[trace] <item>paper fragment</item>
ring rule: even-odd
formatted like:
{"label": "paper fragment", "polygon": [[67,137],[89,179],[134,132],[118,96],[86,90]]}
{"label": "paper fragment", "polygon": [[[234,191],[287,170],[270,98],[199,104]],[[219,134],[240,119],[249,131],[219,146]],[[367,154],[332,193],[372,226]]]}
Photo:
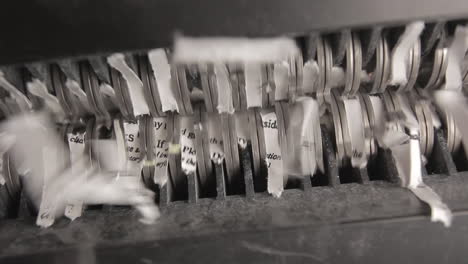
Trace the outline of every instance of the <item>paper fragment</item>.
{"label": "paper fragment", "polygon": [[121,73],[127,84],[134,115],[137,117],[145,114],[149,114],[149,109],[145,97],[143,90],[143,84],[136,73],[129,67],[125,61],[124,55],[120,53],[116,53],[106,58],[110,66],[114,68]]}
{"label": "paper fragment", "polygon": [[260,112],[262,121],[262,125],[265,139],[266,157],[265,161],[267,165],[268,175],[267,187],[268,193],[272,194],[276,198],[280,197],[284,189],[283,182],[283,172],[284,174],[281,149],[279,141],[278,129],[276,113],[274,112],[267,112],[264,110]]}
{"label": "paper fragment", "polygon": [[[85,133],[68,133],[67,136],[70,153],[70,164],[73,175],[74,174],[78,173],[75,168],[75,164],[79,159],[83,158],[85,149]],[[72,201],[66,205],[65,210],[65,216],[72,221],[81,216],[83,209],[83,201]]]}
{"label": "paper fragment", "polygon": [[244,38],[215,37],[201,38],[179,36],[175,38],[174,59],[177,62],[189,64],[196,63],[208,63],[212,62],[217,63],[243,62],[256,63],[273,63],[281,61],[286,61],[290,58],[300,54],[300,51],[295,42],[292,38],[281,37],[275,38],[258,38],[254,39]]}
{"label": "paper fragment", "polygon": [[411,49],[414,45],[419,37],[424,28],[424,22],[420,21],[416,21],[406,25],[404,33],[400,37],[397,43],[392,52],[391,63],[392,61],[391,70],[391,76],[389,82],[392,85],[404,85],[408,82],[407,69],[409,53]]}
{"label": "paper fragment", "polygon": [[218,63],[214,65],[214,70],[216,77],[216,83],[218,98],[218,102],[217,109],[219,113],[227,113],[232,114],[234,113],[234,109],[232,95],[232,88],[230,80],[228,71],[226,65]]}
{"label": "paper fragment", "polygon": [[462,90],[462,63],[468,48],[468,27],[457,25],[455,31],[454,38],[448,51],[448,60],[445,77],[446,82],[445,89],[454,90]]}
{"label": "paper fragment", "polygon": [[157,83],[157,88],[161,99],[162,111],[165,112],[170,111],[174,111],[179,112],[177,101],[173,92],[172,87],[171,67],[168,60],[167,55],[164,49],[155,49],[148,52],[148,56],[153,72],[155,78]]}
{"label": "paper fragment", "polygon": [[263,83],[262,82],[261,65],[253,63],[244,63],[245,79],[245,84],[246,98],[247,108],[258,107],[262,107],[262,92],[263,94],[262,87]]}
{"label": "paper fragment", "polygon": [[306,176],[312,176],[315,174],[317,167],[317,159],[316,155],[320,155],[320,153],[316,153],[316,144],[321,144],[321,142],[317,142],[316,139],[321,138],[316,136],[317,133],[321,133],[319,123],[319,109],[317,101],[309,97],[298,97],[295,104],[291,105],[290,104],[289,115],[285,118],[289,120],[289,125],[286,132],[287,138],[287,149],[288,155],[284,156],[287,175]]}
{"label": "paper fragment", "polygon": [[140,151],[141,146],[140,139],[139,122],[123,121],[123,130],[125,135],[126,151],[127,160],[126,161],[126,171],[132,173],[130,174],[138,176],[141,174],[142,166],[141,149]]}
{"label": "paper fragment", "polygon": [[167,183],[168,177],[168,156],[169,146],[167,140],[168,135],[167,128],[167,119],[162,117],[154,117],[153,120],[154,128],[153,130],[155,143],[154,146],[155,161],[154,182],[158,185],[163,186]]}

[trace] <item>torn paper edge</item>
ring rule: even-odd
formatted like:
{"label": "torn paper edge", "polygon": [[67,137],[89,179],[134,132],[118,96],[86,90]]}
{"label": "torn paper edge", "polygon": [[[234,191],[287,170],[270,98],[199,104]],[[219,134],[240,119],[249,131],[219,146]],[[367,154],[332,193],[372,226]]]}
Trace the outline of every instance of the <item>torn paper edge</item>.
{"label": "torn paper edge", "polygon": [[155,49],[148,52],[148,56],[155,79],[157,84],[157,88],[160,96],[162,108],[162,112],[173,111],[179,112],[177,101],[173,92],[172,87],[171,67],[168,60],[167,55],[164,49]]}

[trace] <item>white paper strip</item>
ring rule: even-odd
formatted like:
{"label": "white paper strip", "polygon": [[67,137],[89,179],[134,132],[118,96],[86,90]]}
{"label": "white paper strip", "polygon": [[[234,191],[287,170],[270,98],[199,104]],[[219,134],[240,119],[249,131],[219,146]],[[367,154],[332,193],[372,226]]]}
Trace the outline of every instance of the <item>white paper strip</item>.
{"label": "white paper strip", "polygon": [[424,22],[420,21],[416,21],[407,25],[404,32],[400,37],[397,43],[392,52],[392,59],[390,83],[392,85],[403,85],[407,83],[407,70],[408,58],[410,50],[414,45],[419,37],[421,33],[424,28]]}
{"label": "white paper strip", "polygon": [[202,63],[217,62],[224,63],[235,62],[272,63],[287,60],[301,53],[293,39],[284,37],[274,38],[258,38],[254,39],[244,38],[215,37],[209,38],[196,38],[179,36],[175,38],[174,59],[177,62],[192,64],[190,63]]}
{"label": "white paper strip", "polygon": [[288,98],[289,80],[289,72],[290,70],[289,63],[284,61],[283,62],[277,63],[274,64],[274,80],[276,89],[275,90],[275,99],[276,101],[289,99]]}
{"label": "white paper strip", "polygon": [[248,108],[257,107],[262,107],[262,82],[261,65],[253,63],[244,63],[245,80],[246,102]]}
{"label": "white paper strip", "polygon": [[303,86],[305,93],[310,94],[314,92],[316,92],[316,85],[318,81],[319,75],[319,70],[318,63],[314,60],[310,60],[305,63],[303,69]]}
{"label": "white paper strip", "polygon": [[181,156],[181,165],[183,172],[187,175],[192,174],[196,172],[196,167],[197,161],[196,156],[195,139],[194,126],[192,118],[188,116],[179,116],[180,126],[180,134]]}
{"label": "white paper strip", "polygon": [[361,112],[366,110],[361,108],[360,101],[356,98],[353,99],[345,99],[343,100],[345,108],[349,134],[351,143],[352,151],[351,163],[352,167],[357,168],[365,168],[367,165],[367,157],[365,153],[366,144],[365,143],[364,125]]}
{"label": "white paper strip", "polygon": [[214,71],[216,76],[216,80],[218,95],[218,102],[217,109],[219,113],[226,113],[233,114],[235,109],[234,110],[232,95],[232,88],[231,83],[229,79],[229,74],[226,65],[217,63],[214,66]]}
{"label": "white paper strip", "polygon": [[168,60],[166,52],[162,49],[155,49],[148,52],[148,56],[157,84],[157,88],[161,99],[162,111],[164,112],[171,111],[175,111],[179,112],[177,101],[173,92],[172,88],[171,71],[171,67]]}
{"label": "white paper strip", "polygon": [[276,198],[280,197],[284,189],[283,182],[283,164],[281,150],[278,133],[277,118],[274,112],[261,111],[260,113],[262,121],[262,125],[265,139],[266,157],[265,161],[267,165],[268,175],[267,187],[268,193],[272,194]]}
{"label": "white paper strip", "polygon": [[286,165],[286,170],[289,175],[304,176],[312,176],[315,174],[317,167],[316,148],[315,144],[322,144],[316,141],[319,137],[316,136],[316,133],[320,133],[319,118],[319,109],[317,101],[310,97],[298,97],[295,104],[289,106],[289,116],[285,117],[285,118],[289,119],[289,126],[286,133],[287,137],[287,154],[284,158]]}
{"label": "white paper strip", "polygon": [[448,51],[448,61],[445,78],[446,82],[445,89],[454,90],[461,90],[462,86],[462,75],[461,71],[462,69],[462,65],[466,52],[468,48],[468,27],[458,25],[455,30],[455,34],[452,42],[450,47]]}
{"label": "white paper strip", "polygon": [[168,177],[168,145],[167,138],[168,134],[167,129],[167,119],[162,117],[153,118],[154,130],[153,129],[154,134],[154,138],[155,142],[154,147],[155,161],[154,182],[158,185],[163,186],[167,183]]}
{"label": "white paper strip", "polygon": [[125,135],[126,151],[127,155],[126,168],[127,172],[129,172],[133,175],[139,176],[141,172],[142,166],[141,151],[140,149],[141,145],[140,140],[139,125],[137,121],[137,123],[124,121],[123,123],[123,127]]}
{"label": "white paper strip", "polygon": [[36,220],[36,225],[41,227],[46,228],[52,225],[55,221],[55,213],[57,206],[54,196],[57,194],[53,192],[49,189],[49,185],[58,171],[55,170],[56,166],[51,165],[56,162],[57,154],[56,150],[49,146],[43,146],[42,158],[44,174],[42,185],[42,192],[40,205],[38,214]]}
{"label": "white paper strip", "polygon": [[133,114],[136,116],[144,115],[145,114],[149,114],[149,109],[145,97],[143,90],[143,84],[136,73],[129,67],[125,61],[125,57],[122,53],[117,53],[107,57],[107,62],[114,68],[121,73],[127,84],[130,97],[133,109]]}
{"label": "white paper strip", "polygon": [[[73,174],[79,173],[76,169],[75,163],[80,159],[84,157],[85,144],[84,139],[85,141],[85,133],[68,133],[67,135],[69,148],[70,152],[70,166]],[[66,206],[65,211],[65,216],[72,221],[81,216],[83,211],[83,201],[71,201],[71,203]]]}

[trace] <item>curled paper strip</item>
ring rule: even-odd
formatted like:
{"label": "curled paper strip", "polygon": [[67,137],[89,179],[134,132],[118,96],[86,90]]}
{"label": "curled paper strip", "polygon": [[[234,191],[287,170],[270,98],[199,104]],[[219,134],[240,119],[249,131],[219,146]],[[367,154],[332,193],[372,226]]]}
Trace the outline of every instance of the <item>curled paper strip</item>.
{"label": "curled paper strip", "polygon": [[131,102],[132,103],[133,113],[136,116],[144,115],[145,114],[149,114],[149,109],[145,97],[143,90],[143,84],[136,73],[129,67],[125,61],[124,54],[117,53],[108,57],[107,60],[110,66],[114,68],[121,73],[123,77],[127,83]]}
{"label": "curled paper strip", "polygon": [[391,148],[393,156],[395,160],[399,174],[405,187],[412,191],[420,200],[427,203],[431,208],[431,221],[439,221],[443,223],[445,227],[450,227],[453,215],[447,205],[443,203],[440,197],[428,186],[424,184],[422,180],[421,161],[421,156],[419,140],[412,138],[407,143],[400,145]]}
{"label": "curled paper strip", "polygon": [[386,129],[383,133],[376,134],[378,137],[379,144],[383,143],[381,147],[389,148],[395,161],[399,176],[402,182],[402,186],[407,188],[413,192],[418,198],[424,202],[428,203],[431,208],[431,217],[432,221],[441,221],[446,227],[450,226],[452,218],[452,214],[446,205],[442,202],[440,197],[429,187],[424,184],[422,178],[422,158],[419,139],[419,128],[417,124],[416,118],[409,108],[403,97],[398,97],[404,116],[404,121],[400,120],[392,121],[402,123],[409,131],[409,135],[403,132],[393,129],[393,127],[387,124],[385,125]]}
{"label": "curled paper strip", "polygon": [[416,21],[407,25],[404,32],[400,37],[396,45],[393,50],[392,55],[391,75],[389,83],[392,85],[403,85],[408,82],[407,75],[407,68],[409,52],[418,39],[424,28],[424,22],[420,21]]}

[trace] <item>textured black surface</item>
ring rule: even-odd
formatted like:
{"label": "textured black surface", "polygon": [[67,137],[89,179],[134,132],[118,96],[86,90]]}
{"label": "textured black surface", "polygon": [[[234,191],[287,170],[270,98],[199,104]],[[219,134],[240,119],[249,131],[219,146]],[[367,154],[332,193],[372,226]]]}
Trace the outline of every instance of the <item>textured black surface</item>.
{"label": "textured black surface", "polygon": [[0,11],[0,24],[4,25],[0,45],[0,64],[7,64],[83,55],[145,49],[171,45],[175,31],[197,36],[202,35],[257,36],[286,35],[302,34],[315,30],[329,30],[347,27],[356,27],[380,24],[397,24],[417,19],[424,19],[430,21],[447,18],[459,18],[468,17],[468,1],[464,0],[354,0],[350,1],[332,0],[242,0],[229,1],[209,0],[198,1],[176,0],[76,0],[64,2],[60,0],[19,0],[4,2]]}
{"label": "textured black surface", "polygon": [[463,263],[467,256],[466,251],[468,224],[468,216],[460,212],[449,230],[438,224],[429,222],[426,217],[416,217],[383,221],[377,221],[339,225],[329,224],[252,232],[240,232],[227,235],[221,234],[210,236],[193,237],[189,239],[178,238],[167,240],[122,244],[118,246],[89,244],[74,248],[68,248],[59,252],[47,252],[16,257],[9,257],[2,259],[2,263],[85,263],[89,264],[100,263],[264,263],[405,263]]}
{"label": "textured black surface", "polygon": [[[467,232],[466,217],[456,216],[454,228],[445,230],[440,223],[430,224],[428,206],[422,203],[409,191],[387,182],[374,181],[366,185],[358,184],[345,184],[334,187],[312,187],[310,191],[286,190],[281,199],[273,199],[265,194],[256,194],[252,200],[241,197],[228,197],[223,201],[208,199],[200,199],[198,205],[185,202],[176,202],[163,209],[161,218],[157,224],[148,226],[138,222],[136,211],[118,207],[105,213],[98,211],[87,211],[85,216],[71,223],[63,219],[51,228],[43,229],[34,226],[31,219],[4,221],[0,228],[0,255],[56,254],[60,256],[68,249],[73,248],[72,252],[78,253],[86,249],[94,251],[109,262],[122,256],[125,260],[138,259],[148,254],[156,261],[161,258],[167,261],[189,260],[191,256],[203,259],[213,254],[214,258],[225,258],[223,251],[230,256],[237,253],[260,254],[262,250],[255,250],[256,244],[279,251],[304,252],[327,259],[345,255],[363,257],[369,254],[376,254],[371,249],[378,248],[385,253],[385,241],[396,243],[399,239],[420,254],[424,248],[451,252],[450,246],[461,247],[451,240],[468,240],[468,237],[454,234],[455,230]],[[425,177],[424,181],[437,192],[452,210],[460,212],[468,210],[468,173],[461,173],[448,177],[432,175]],[[355,252],[338,252],[339,247],[350,251],[355,246]],[[444,239],[444,247],[436,248],[442,244],[437,239]],[[394,245],[388,250],[395,251],[398,247]],[[420,241],[412,246],[409,241]],[[408,248],[403,254],[411,255]],[[184,250],[188,250],[190,255],[185,255]],[[214,246],[218,251],[209,250]],[[356,228],[355,224],[363,222]],[[76,261],[75,256],[70,259]]]}

